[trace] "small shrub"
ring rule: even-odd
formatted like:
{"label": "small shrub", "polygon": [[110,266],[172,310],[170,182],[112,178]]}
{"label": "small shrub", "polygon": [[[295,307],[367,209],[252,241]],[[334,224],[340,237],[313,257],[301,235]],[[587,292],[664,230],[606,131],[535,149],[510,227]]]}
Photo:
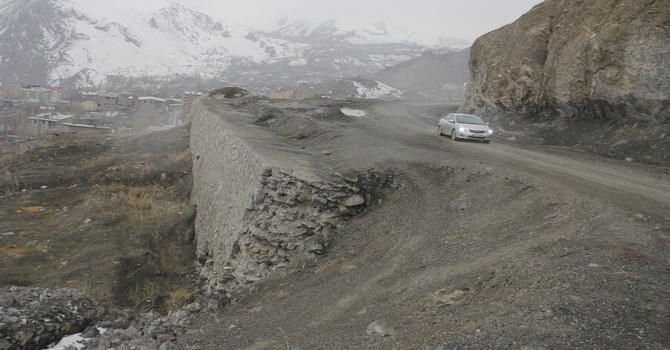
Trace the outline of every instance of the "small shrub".
{"label": "small shrub", "polygon": [[165,301],[165,306],[167,310],[176,310],[184,306],[191,297],[193,293],[191,290],[185,287],[177,287],[179,288],[169,289],[167,297]]}
{"label": "small shrub", "polygon": [[152,222],[166,213],[170,211],[170,202],[161,197],[162,195],[160,187],[155,185],[146,187],[131,188],[127,191],[126,195],[121,198],[121,202],[130,210],[129,218],[133,224],[138,225],[148,222]]}
{"label": "small shrub", "polygon": [[9,169],[4,169],[6,170],[0,172],[0,195],[2,195],[13,192],[17,192],[19,189],[19,181],[18,176],[12,173]]}

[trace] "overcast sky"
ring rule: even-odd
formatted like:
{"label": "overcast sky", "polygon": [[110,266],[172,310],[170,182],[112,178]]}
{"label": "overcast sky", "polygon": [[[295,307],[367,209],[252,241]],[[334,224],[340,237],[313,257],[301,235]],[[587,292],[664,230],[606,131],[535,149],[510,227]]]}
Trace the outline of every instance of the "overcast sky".
{"label": "overcast sky", "polygon": [[398,24],[417,31],[434,32],[443,35],[472,41],[483,34],[512,22],[542,0],[369,0],[238,0],[234,1],[208,0],[177,0],[192,7],[228,20],[248,24],[261,29],[273,28],[281,17],[286,16],[292,20],[307,18],[321,21],[341,18],[372,23],[384,20],[391,24]]}

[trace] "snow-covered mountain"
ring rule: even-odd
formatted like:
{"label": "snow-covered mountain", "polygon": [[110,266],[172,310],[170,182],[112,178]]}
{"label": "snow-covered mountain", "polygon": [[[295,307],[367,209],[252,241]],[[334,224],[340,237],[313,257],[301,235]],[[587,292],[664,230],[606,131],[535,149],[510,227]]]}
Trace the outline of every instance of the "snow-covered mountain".
{"label": "snow-covered mountain", "polygon": [[0,82],[45,83],[80,86],[98,86],[110,76],[170,78],[176,76],[214,77],[255,87],[285,85],[370,74],[419,55],[428,48],[458,48],[468,45],[464,42],[437,41],[385,24],[377,24],[356,29],[334,21],[314,24],[303,21],[285,24],[275,31],[261,31],[223,19],[218,19],[169,0],[119,0],[109,1],[73,0],[0,0]]}
{"label": "snow-covered mountain", "polygon": [[454,38],[441,36],[433,33],[417,32],[402,26],[396,25],[383,21],[368,23],[357,21],[350,21],[346,19],[335,19],[325,22],[301,20],[280,26],[273,31],[285,38],[289,38],[300,41],[307,40],[313,42],[318,42],[324,38],[337,38],[341,41],[351,44],[399,44],[419,45],[429,47],[445,47],[455,49],[462,49],[470,46],[470,42]]}
{"label": "snow-covered mountain", "polygon": [[234,59],[258,63],[272,58],[277,59],[297,56],[302,45],[256,37],[251,29],[229,26],[208,16],[167,0],[147,0],[137,1],[119,0],[104,2],[85,0],[10,0],[4,2],[0,10],[1,27],[0,34],[1,75],[3,80],[44,82],[45,77],[52,82],[68,80],[75,78],[82,83],[94,84],[103,81],[107,75],[141,76],[168,76],[174,74],[196,74],[213,75],[227,68]]}
{"label": "snow-covered mountain", "polygon": [[311,86],[311,90],[305,91],[308,95],[324,95],[333,98],[341,99],[348,98],[393,100],[405,98],[405,92],[375,80],[358,76],[358,77],[333,80]]}

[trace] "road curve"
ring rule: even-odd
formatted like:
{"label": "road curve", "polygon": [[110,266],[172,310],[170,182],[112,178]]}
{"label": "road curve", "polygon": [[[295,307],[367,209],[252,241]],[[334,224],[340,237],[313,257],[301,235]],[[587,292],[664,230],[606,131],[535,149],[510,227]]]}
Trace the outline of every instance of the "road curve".
{"label": "road curve", "polygon": [[426,117],[419,114],[412,114],[412,109],[420,106],[416,104],[410,105],[406,103],[376,109],[382,112],[382,122],[377,121],[368,126],[383,135],[385,145],[400,142],[406,146],[423,149],[426,160],[435,159],[435,150],[441,151],[448,155],[443,156],[463,162],[494,166],[503,171],[514,171],[524,175],[528,175],[568,190],[574,190],[605,202],[612,202],[627,207],[631,210],[650,210],[666,216],[670,215],[670,171],[666,168],[655,167],[603,157],[562,147],[523,145],[495,139],[489,144],[466,141],[454,141],[445,136],[437,136],[437,122],[439,116]]}
{"label": "road curve", "polygon": [[515,169],[522,169],[530,173],[540,174],[557,181],[567,181],[581,191],[586,191],[595,196],[604,193],[609,193],[628,200],[632,198],[642,199],[666,208],[670,211],[670,177],[651,173],[638,167],[632,166],[624,162],[608,162],[595,156],[583,156],[576,153],[571,156],[531,150],[507,144],[498,143],[489,145],[483,145],[467,142],[455,147],[467,148],[464,153],[485,158],[490,162],[493,157],[497,163],[504,163]]}

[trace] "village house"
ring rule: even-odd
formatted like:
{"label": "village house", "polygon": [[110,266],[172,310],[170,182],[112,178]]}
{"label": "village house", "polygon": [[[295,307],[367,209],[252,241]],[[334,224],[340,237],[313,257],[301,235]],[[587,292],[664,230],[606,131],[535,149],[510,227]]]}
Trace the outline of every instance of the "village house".
{"label": "village house", "polygon": [[117,102],[117,106],[122,108],[124,107],[128,109],[134,109],[135,107],[136,102],[137,98],[135,96],[128,94],[120,94]]}
{"label": "village house", "polygon": [[32,137],[39,137],[44,136],[48,134],[52,134],[56,132],[56,126],[60,123],[69,122],[73,120],[74,116],[67,114],[44,113],[29,118],[31,121],[31,133]]}
{"label": "village house", "polygon": [[47,85],[43,86],[39,85],[22,85],[18,83],[3,83],[0,88],[0,98],[10,100],[20,100],[42,102],[52,101],[53,102],[62,100],[62,88]]}
{"label": "village house", "polygon": [[190,110],[191,107],[193,103],[198,98],[203,96],[203,94],[199,92],[188,91],[183,93],[182,99],[184,107],[186,110]]}
{"label": "village house", "polygon": [[53,101],[61,101],[63,96],[63,92],[62,88],[47,85],[43,88],[49,89],[51,92],[51,96],[50,100]]}
{"label": "village house", "polygon": [[89,101],[97,103],[97,109],[112,110],[119,108],[134,109],[137,98],[133,94],[124,93],[108,92],[100,94],[96,92],[82,92],[79,96],[79,101]]}
{"label": "village house", "polygon": [[21,87],[21,85],[17,83],[3,83],[0,89],[0,95],[3,99],[10,100],[18,99],[19,98],[19,94]]}
{"label": "village house", "polygon": [[99,126],[104,124],[105,116],[103,113],[95,112],[88,112],[82,114],[74,119],[73,122],[78,124],[82,124],[94,126]]}
{"label": "village house", "polygon": [[65,122],[56,124],[55,129],[55,133],[77,134],[100,135],[104,135],[112,133],[112,128],[108,127],[103,127],[91,125],[83,124],[78,124]]}
{"label": "village house", "polygon": [[37,101],[41,102],[51,100],[51,96],[52,90],[39,86],[27,86],[20,88],[19,93],[19,99],[24,100],[31,101]]}
{"label": "village house", "polygon": [[86,91],[79,93],[79,97],[81,100],[88,101],[93,101],[97,103],[99,94],[96,92]]}
{"label": "village house", "polygon": [[19,99],[23,100],[44,102],[49,101],[60,101],[62,96],[62,89],[58,87],[45,86],[33,85],[22,87],[19,90]]}
{"label": "village house", "polygon": [[168,102],[166,99],[150,96],[144,96],[138,98],[138,108],[137,112],[139,116],[146,117],[159,117],[163,115],[167,112]]}
{"label": "village house", "polygon": [[271,98],[274,99],[295,99],[297,96],[297,91],[294,89],[282,88],[277,90],[276,90],[271,93]]}
{"label": "village house", "polygon": [[98,96],[98,105],[104,108],[115,108],[118,104],[119,98],[119,94],[110,92],[102,95]]}
{"label": "village house", "polygon": [[83,101],[75,102],[74,101],[73,106],[78,109],[85,112],[90,112],[95,111],[98,109],[98,105],[96,101],[85,100],[87,101]]}
{"label": "village house", "polygon": [[167,98],[168,107],[167,112],[169,120],[168,121],[169,124],[175,126],[181,125],[185,116],[185,109],[181,99]]}

